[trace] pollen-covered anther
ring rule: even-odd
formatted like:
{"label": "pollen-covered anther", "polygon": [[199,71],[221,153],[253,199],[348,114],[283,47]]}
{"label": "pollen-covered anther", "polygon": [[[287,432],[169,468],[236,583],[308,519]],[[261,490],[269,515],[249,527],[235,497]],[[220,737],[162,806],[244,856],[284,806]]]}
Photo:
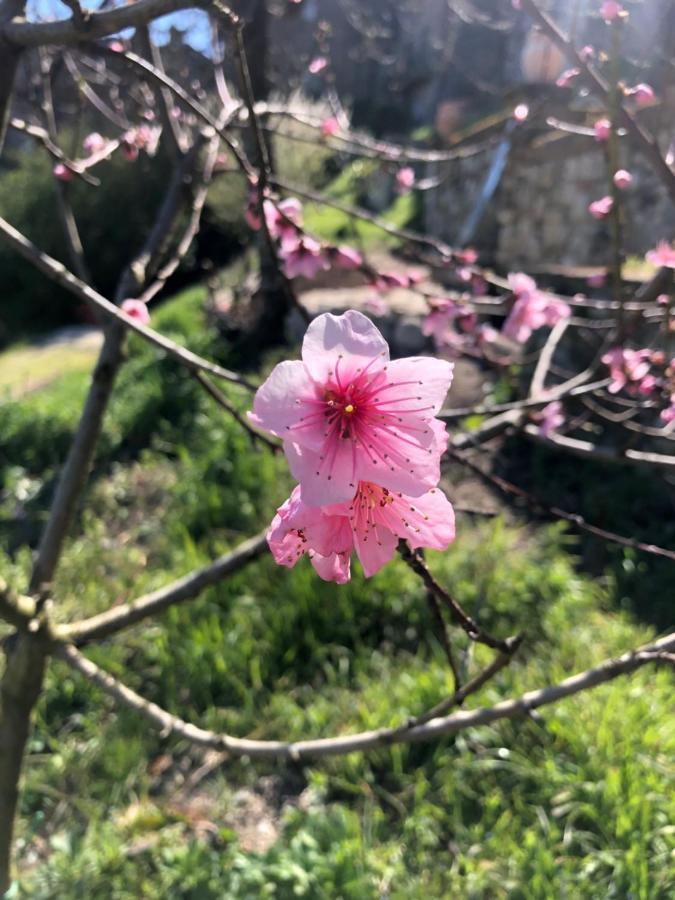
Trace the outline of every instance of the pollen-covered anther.
{"label": "pollen-covered anther", "polygon": [[347,414],[352,414],[355,410],[355,408],[352,403],[348,404],[344,407],[344,412]]}

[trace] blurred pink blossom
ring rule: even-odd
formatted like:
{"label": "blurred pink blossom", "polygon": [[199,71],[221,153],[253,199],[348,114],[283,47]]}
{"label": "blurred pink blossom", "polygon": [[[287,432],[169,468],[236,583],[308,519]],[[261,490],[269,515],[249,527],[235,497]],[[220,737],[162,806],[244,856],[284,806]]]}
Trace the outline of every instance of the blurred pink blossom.
{"label": "blurred pink blossom", "polygon": [[612,128],[611,122],[608,118],[604,117],[597,120],[594,124],[595,139],[599,142],[604,142],[610,139]]}
{"label": "blurred pink blossom", "polygon": [[143,325],[147,325],[151,319],[146,305],[144,302],[134,299],[125,299],[122,303],[120,308],[126,315]]}
{"label": "blurred pink blossom", "polygon": [[534,416],[535,420],[538,424],[538,431],[543,437],[547,437],[553,432],[559,429],[560,426],[564,424],[565,418],[561,402],[556,400],[548,404]]}
{"label": "blurred pink blossom", "polygon": [[338,268],[347,269],[359,269],[363,264],[363,259],[361,254],[355,249],[346,245],[341,245],[333,249],[332,256],[333,262]]}
{"label": "blurred pink blossom", "polygon": [[564,71],[558,78],[556,82],[557,86],[562,88],[569,87],[574,80],[580,75],[580,70],[577,68],[571,68]]}
{"label": "blurred pink blossom", "polygon": [[599,219],[605,218],[611,211],[613,207],[613,198],[608,195],[590,203],[588,210],[589,212],[594,218]]}
{"label": "blurred pink blossom", "polygon": [[655,93],[652,87],[648,84],[644,83],[640,83],[634,87],[630,88],[625,91],[626,95],[632,98],[638,107],[644,107],[652,105],[655,101]]}
{"label": "blurred pink blossom", "polygon": [[600,9],[600,14],[606,23],[612,22],[621,16],[624,12],[623,6],[615,0],[604,0]]}
{"label": "blurred pink blossom", "polygon": [[655,248],[647,252],[646,256],[646,260],[653,265],[660,268],[675,268],[675,249],[671,244],[662,239]]}
{"label": "blurred pink blossom", "polygon": [[286,277],[290,279],[302,277],[312,280],[319,271],[328,269],[330,265],[321,245],[317,240],[305,235],[300,237],[296,234],[292,237],[285,237],[281,241],[279,254]]}
{"label": "blurred pink blossom", "polygon": [[54,165],[52,172],[54,177],[58,180],[66,183],[72,181],[74,176],[73,171],[69,167],[62,163],[58,163]]}
{"label": "blurred pink blossom", "polygon": [[616,393],[625,388],[631,393],[650,393],[655,386],[656,382],[650,374],[651,351],[645,348],[639,350],[625,349],[621,347],[614,347],[602,356],[602,362],[609,368],[611,381],[608,389],[610,393]]}
{"label": "blurred pink blossom", "polygon": [[513,118],[519,123],[526,121],[529,115],[529,106],[524,103],[519,103],[514,109],[513,114]]}
{"label": "blurred pink blossom", "polygon": [[614,183],[619,190],[624,190],[632,183],[632,176],[630,172],[624,169],[619,169],[614,173],[613,180]]}
{"label": "blurred pink blossom", "polygon": [[604,287],[607,281],[607,272],[599,272],[591,275],[587,278],[587,283],[589,287],[594,288],[600,288]]}
{"label": "blurred pink blossom", "polygon": [[412,167],[404,167],[399,169],[396,175],[396,184],[398,193],[403,194],[408,193],[412,188],[415,182],[415,174]]}
{"label": "blurred pink blossom", "polygon": [[321,134],[325,137],[330,137],[339,133],[341,129],[339,121],[334,117],[329,117],[324,119],[321,125]]}
{"label": "blurred pink blossom", "polygon": [[528,340],[533,331],[545,326],[551,327],[571,314],[569,307],[566,303],[553,295],[540,290],[532,278],[523,273],[510,273],[508,278],[511,289],[515,297],[515,301],[503,325],[502,332],[505,336],[519,343],[523,343]]}
{"label": "blurred pink blossom", "polygon": [[93,155],[101,151],[105,146],[107,142],[99,132],[92,132],[83,139],[82,145],[84,149],[89,155]]}
{"label": "blurred pink blossom", "polygon": [[325,56],[320,56],[311,60],[308,66],[308,69],[311,74],[318,74],[325,69],[328,65],[328,61]]}

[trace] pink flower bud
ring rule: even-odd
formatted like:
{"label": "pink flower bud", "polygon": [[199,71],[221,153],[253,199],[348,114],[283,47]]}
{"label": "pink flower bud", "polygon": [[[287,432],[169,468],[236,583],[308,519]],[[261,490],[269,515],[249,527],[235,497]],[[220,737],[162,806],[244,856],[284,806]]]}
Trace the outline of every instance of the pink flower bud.
{"label": "pink flower bud", "polygon": [[334,249],[333,254],[333,260],[336,266],[345,269],[358,269],[363,263],[362,255],[355,249],[346,245],[341,245]]}
{"label": "pink flower bud", "polygon": [[608,141],[611,135],[612,127],[610,120],[605,117],[597,120],[594,124],[595,139],[599,142],[603,142]]}
{"label": "pink flower bud", "polygon": [[591,45],[586,45],[579,51],[579,55],[584,62],[588,62],[594,58],[596,53],[595,48]]}
{"label": "pink flower bud", "polygon": [[632,176],[630,172],[624,169],[618,169],[613,176],[613,182],[619,190],[624,190],[632,183]]}
{"label": "pink flower bud", "polygon": [[328,65],[328,61],[324,56],[320,56],[311,60],[308,66],[308,69],[311,74],[318,74],[325,69]]}
{"label": "pink flower bud", "polygon": [[613,200],[611,196],[606,196],[591,203],[588,208],[590,214],[597,219],[601,219],[607,216],[611,212],[613,205]]}
{"label": "pink flower bud", "polygon": [[112,40],[108,45],[108,50],[118,53],[125,53],[125,47],[123,43],[118,40]]}
{"label": "pink flower bud", "polygon": [[648,84],[644,83],[640,83],[634,87],[627,90],[625,95],[632,97],[636,104],[640,107],[651,106],[655,101],[655,93],[652,87]]}
{"label": "pink flower bud", "polygon": [[572,68],[563,72],[556,81],[556,86],[563,88],[569,87],[573,80],[577,78],[580,74],[580,70],[577,68]]}
{"label": "pink flower bud", "polygon": [[613,0],[604,0],[600,9],[600,15],[606,23],[611,23],[624,14],[624,10],[621,4]]}
{"label": "pink flower bud", "polygon": [[607,280],[607,276],[606,272],[600,272],[590,275],[587,279],[587,283],[589,287],[594,288],[601,288],[605,286]]}
{"label": "pink flower bud", "polygon": [[129,317],[135,320],[142,325],[147,325],[151,319],[146,305],[144,302],[134,299],[125,299],[121,305],[121,310]]}
{"label": "pink flower bud", "polygon": [[529,115],[529,105],[522,103],[517,105],[514,109],[513,113],[513,117],[517,123],[521,123],[525,121]]}
{"label": "pink flower bud", "polygon": [[328,117],[321,123],[321,134],[325,137],[331,137],[339,133],[341,129],[338,120],[334,117]]}
{"label": "pink flower bud", "polygon": [[66,183],[72,181],[74,175],[71,169],[62,163],[57,163],[53,168],[53,174],[56,179]]}
{"label": "pink flower bud", "polygon": [[403,167],[396,173],[397,191],[402,194],[409,192],[415,183],[415,175],[414,170],[410,167]]}
{"label": "pink flower bud", "polygon": [[106,143],[106,141],[99,132],[92,132],[83,139],[82,145],[85,151],[90,155],[96,154],[102,150]]}

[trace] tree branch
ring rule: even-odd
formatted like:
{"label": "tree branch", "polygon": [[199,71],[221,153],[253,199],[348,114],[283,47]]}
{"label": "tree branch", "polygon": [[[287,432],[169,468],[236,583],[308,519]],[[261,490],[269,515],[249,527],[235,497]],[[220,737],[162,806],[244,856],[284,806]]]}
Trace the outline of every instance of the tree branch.
{"label": "tree branch", "polygon": [[[159,17],[178,10],[194,8],[200,8],[202,4],[193,0],[137,0],[130,4],[98,12],[90,12],[85,23],[81,25],[72,18],[50,22],[30,22],[17,18],[5,25],[3,32],[7,41],[19,48],[43,46],[51,44],[61,45],[76,44],[115,34],[127,28],[133,28],[147,24]],[[14,16],[21,15],[15,11]]]}
{"label": "tree branch", "polygon": [[0,217],[0,238],[11,246],[24,258],[52,280],[60,285],[79,299],[103,313],[105,317],[136,333],[174,358],[191,371],[203,371],[254,391],[255,387],[238,374],[216,365],[184,348],[157,332],[122,313],[119,308],[67,270],[65,266],[38,248],[5,220]]}
{"label": "tree branch", "polygon": [[101,640],[129,627],[174,605],[195,598],[206,588],[224,579],[267,551],[266,532],[261,532],[211,563],[181,578],[166,586],[126,604],[114,607],[100,614],[59,629],[59,637],[73,641],[78,645]]}
{"label": "tree branch", "polygon": [[185,739],[193,744],[226,752],[235,757],[247,756],[258,759],[284,759],[293,761],[370,750],[395,744],[417,743],[454,734],[464,729],[485,725],[505,719],[516,719],[528,715],[534,710],[590,689],[654,662],[669,662],[661,656],[675,651],[675,632],[657,641],[603,662],[563,681],[493,705],[432,719],[414,727],[383,728],[354,734],[293,742],[243,739],[203,729],[185,721],[150,702],[97,666],[71,645],[59,645],[56,655],[123,706],[140,714],[165,737],[172,736]]}

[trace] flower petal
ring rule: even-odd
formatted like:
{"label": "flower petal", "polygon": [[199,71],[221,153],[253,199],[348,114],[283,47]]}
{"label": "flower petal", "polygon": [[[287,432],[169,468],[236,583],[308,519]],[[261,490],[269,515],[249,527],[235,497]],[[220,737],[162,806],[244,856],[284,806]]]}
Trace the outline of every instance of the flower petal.
{"label": "flower petal", "polygon": [[320,384],[326,384],[332,377],[339,358],[344,357],[350,371],[345,371],[346,378],[353,375],[358,369],[370,364],[370,371],[375,372],[389,360],[389,351],[387,343],[375,325],[363,314],[353,309],[339,316],[328,313],[318,316],[309,326],[303,342],[302,355],[303,361],[311,377]]}
{"label": "flower petal", "polygon": [[423,407],[423,412],[416,414],[416,418],[428,419],[437,414],[443,406],[452,382],[454,365],[446,360],[430,357],[407,357],[387,363],[387,381],[379,391],[382,406],[393,411],[398,415],[405,415],[406,411]]}
{"label": "flower petal", "polygon": [[[285,361],[278,364],[256,393],[253,410],[248,417],[253,424],[282,438],[289,438],[288,432],[295,429],[304,444],[318,448],[323,444],[323,430],[320,417],[316,412],[316,388],[301,361]],[[302,423],[314,421],[318,424],[314,427]]]}
{"label": "flower petal", "polygon": [[328,556],[323,556],[317,553],[310,553],[310,557],[311,563],[318,575],[325,581],[333,581],[339,584],[347,583],[350,579],[350,553],[333,553]]}
{"label": "flower petal", "polygon": [[393,558],[399,539],[387,528],[379,525],[375,525],[366,531],[359,529],[355,531],[355,547],[357,555],[363,567],[366,577],[371,577]]}
{"label": "flower petal", "polygon": [[358,480],[355,476],[355,458],[352,442],[344,440],[337,443],[333,451],[323,458],[318,452],[290,441],[284,442],[284,448],[291,473],[300,484],[302,501],[309,506],[314,507],[338,503],[351,500],[355,494]]}

